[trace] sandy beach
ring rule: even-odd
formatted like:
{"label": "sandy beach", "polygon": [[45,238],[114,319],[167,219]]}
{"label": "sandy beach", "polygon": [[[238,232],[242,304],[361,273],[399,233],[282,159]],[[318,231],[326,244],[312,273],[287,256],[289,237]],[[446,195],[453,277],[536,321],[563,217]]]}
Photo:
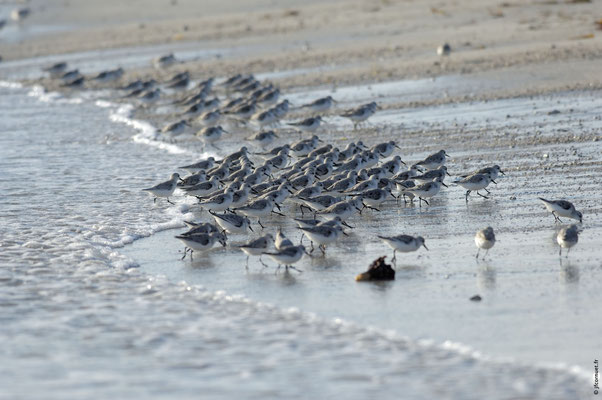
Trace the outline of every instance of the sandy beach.
{"label": "sandy beach", "polygon": [[[602,3],[594,0],[464,1],[167,0],[97,1],[30,0],[0,2],[0,18],[8,21],[0,31],[0,104],[6,111],[0,126],[1,191],[6,194],[6,224],[0,228],[0,304],[6,312],[0,334],[7,346],[0,354],[0,386],[8,387],[6,398],[199,398],[317,398],[582,399],[591,398],[593,361],[602,357],[598,306],[602,300],[601,270],[602,194],[598,177],[602,170]],[[225,136],[213,147],[188,134],[168,139],[159,129],[182,118],[182,109],[174,105],[184,92],[166,89],[158,103],[144,104],[125,97],[119,87],[138,79],[154,79],[164,85],[171,76],[188,70],[192,86],[214,76],[218,83],[235,74],[250,74],[279,88],[293,108],[279,126],[274,146],[298,140],[302,135],[286,124],[310,115],[295,107],[329,95],[337,100],[318,133],[323,141],[339,147],[360,139],[369,146],[391,140],[398,142],[402,159],[410,165],[443,148],[448,152],[449,182],[484,165],[499,164],[505,172],[486,199],[474,195],[467,202],[464,189],[451,185],[425,205],[387,199],[379,211],[367,210],[347,220],[354,227],[322,256],[317,252],[295,264],[302,272],[263,267],[255,257],[245,269],[246,256],[235,247],[248,239],[246,234],[229,234],[228,245],[181,261],[183,245],[173,237],[184,230],[184,220],[214,221],[196,206],[197,200],[176,190],[172,205],[160,199],[155,203],[141,190],[165,179],[179,167],[210,156],[220,159],[246,144],[255,163],[264,161],[247,139],[258,128],[229,120]],[[423,234],[430,249],[398,256],[396,281],[374,284],[353,281],[375,258],[393,253],[377,236],[401,233]],[[559,258],[554,218],[536,197],[571,199],[584,215],[579,241],[568,258]],[[285,202],[280,215],[266,218],[262,229],[252,217],[253,235],[282,229],[296,244],[304,240],[291,217],[302,216],[295,205]],[[86,77],[82,87],[68,88],[41,69],[63,60]],[[475,261],[474,232],[492,224],[499,240],[486,261]],[[345,109],[376,100],[380,109],[358,129],[340,115]],[[124,75],[110,83],[90,79],[102,71],[123,66]],[[152,59],[172,52],[179,62],[165,69],[154,68]],[[31,14],[19,22],[9,19],[14,7],[29,7]],[[448,56],[437,55],[437,47],[447,43],[452,49]],[[217,87],[213,95],[229,100],[230,94]]]}

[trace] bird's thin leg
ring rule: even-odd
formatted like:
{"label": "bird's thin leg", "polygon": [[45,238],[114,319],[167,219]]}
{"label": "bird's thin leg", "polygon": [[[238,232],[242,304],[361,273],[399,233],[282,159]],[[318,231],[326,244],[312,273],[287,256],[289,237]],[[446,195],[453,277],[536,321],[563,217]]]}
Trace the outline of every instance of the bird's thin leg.
{"label": "bird's thin leg", "polygon": [[570,246],[567,250],[567,253],[565,257],[568,258],[570,251]]}
{"label": "bird's thin leg", "polygon": [[279,270],[281,267],[281,266],[279,263],[275,272],[275,274],[277,274]]}
{"label": "bird's thin leg", "polygon": [[488,194],[492,193],[486,188],[483,189],[488,193],[486,194]]}
{"label": "bird's thin leg", "polygon": [[175,203],[171,202],[168,197],[167,199],[166,197],[167,202],[170,204],[175,205]]}
{"label": "bird's thin leg", "polygon": [[478,253],[477,251],[476,259],[478,259],[480,251],[480,248],[478,248]]}
{"label": "bird's thin leg", "polygon": [[394,249],[394,256],[391,261],[392,262],[395,264],[396,260],[396,249]]}
{"label": "bird's thin leg", "polygon": [[319,247],[323,255],[325,255],[325,245],[320,245]]}
{"label": "bird's thin leg", "polygon": [[490,199],[486,196],[481,194],[477,191],[476,190],[477,195],[478,195],[486,199]]}
{"label": "bird's thin leg", "polygon": [[190,253],[190,257],[192,261],[193,259],[193,252],[194,252],[191,248]]}
{"label": "bird's thin leg", "polygon": [[249,257],[251,256],[247,255],[246,262],[246,264],[245,269],[247,269],[248,271]]}
{"label": "bird's thin leg", "polygon": [[561,257],[562,253],[562,247],[559,247],[559,257]]}
{"label": "bird's thin leg", "polygon": [[310,241],[311,245],[311,248],[310,253],[313,253],[314,249],[314,246],[313,241]]}
{"label": "bird's thin leg", "polygon": [[184,250],[184,254],[181,259],[182,260],[184,260],[185,256],[186,257],[188,249],[186,246]]}
{"label": "bird's thin leg", "polygon": [[263,262],[261,257],[263,256],[261,254],[259,258],[260,263],[265,267],[263,268],[267,268],[269,266]]}
{"label": "bird's thin leg", "polygon": [[298,269],[295,267],[291,265],[287,267],[289,268],[296,271],[300,273],[303,273],[303,271]]}
{"label": "bird's thin leg", "polygon": [[258,217],[258,224],[262,227],[260,228],[264,229],[264,227],[261,223],[260,219]]}
{"label": "bird's thin leg", "polygon": [[485,258],[488,254],[489,249],[487,249],[485,254],[482,259],[484,260]]}
{"label": "bird's thin leg", "polygon": [[468,197],[471,192],[470,190],[467,190],[465,197],[466,202],[468,202]]}
{"label": "bird's thin leg", "polygon": [[155,197],[153,203],[155,204],[157,200],[157,197]]}

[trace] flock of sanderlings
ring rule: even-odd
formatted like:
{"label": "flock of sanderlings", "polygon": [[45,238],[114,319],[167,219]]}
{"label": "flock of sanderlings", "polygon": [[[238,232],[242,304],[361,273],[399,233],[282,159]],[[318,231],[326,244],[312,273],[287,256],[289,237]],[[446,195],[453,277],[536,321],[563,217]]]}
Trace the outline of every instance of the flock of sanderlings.
{"label": "flock of sanderlings", "polygon": [[[336,103],[330,95],[295,108],[295,113],[305,114],[305,119],[287,123],[288,127],[311,137],[272,148],[271,143],[279,137],[283,119],[293,107],[288,100],[281,100],[281,90],[272,84],[259,81],[252,75],[237,74],[226,79],[210,78],[195,84],[188,72],[181,72],[161,82],[151,79],[138,79],[116,87],[124,93],[123,98],[148,108],[163,96],[170,96],[177,111],[178,120],[163,127],[159,136],[168,142],[193,134],[206,145],[219,149],[220,143],[232,143],[235,139],[223,126],[244,127],[245,131],[256,128],[256,133],[246,139],[253,148],[260,149],[253,152],[243,146],[219,160],[211,157],[177,168],[189,174],[172,173],[170,179],[144,190],[156,198],[165,198],[167,202],[176,190],[198,199],[198,208],[207,211],[207,221],[187,222],[189,230],[176,236],[185,246],[183,257],[212,248],[217,242],[226,247],[228,234],[248,234],[254,232],[251,217],[257,224],[256,229],[265,230],[261,221],[270,218],[276,226],[284,218],[292,218],[311,243],[311,253],[316,245],[324,255],[327,246],[334,244],[349,226],[345,220],[356,213],[377,211],[392,204],[418,201],[420,207],[429,205],[429,200],[437,195],[446,184],[448,154],[444,149],[408,165],[394,152],[400,147],[393,140],[367,146],[362,141],[350,142],[341,148],[323,142],[317,132]],[[295,245],[279,229],[234,246],[247,255],[247,268],[250,256],[258,256],[267,255],[288,269],[308,253],[303,244]],[[89,81],[95,84],[122,81],[123,69],[108,70],[88,78],[76,70],[68,70],[66,63],[57,63],[44,70],[66,87],[81,88]],[[460,177],[452,183],[466,189],[465,198],[468,203],[472,192],[486,200],[490,194],[489,186],[504,173],[498,165],[490,165]],[[398,252],[412,252],[426,246],[424,237],[402,234],[395,236],[377,236],[393,250],[393,263]],[[582,215],[569,201],[540,199],[558,223],[561,217],[582,221]],[[370,102],[338,114],[350,120],[355,128],[365,123],[379,108],[376,102]],[[561,256],[563,247],[568,251],[578,242],[578,225],[570,225],[558,230],[557,239]],[[496,237],[492,226],[476,232],[477,260],[482,249],[486,253],[495,245]],[[178,62],[172,54],[152,60],[155,68],[164,69]],[[363,273],[360,280],[380,278]]]}

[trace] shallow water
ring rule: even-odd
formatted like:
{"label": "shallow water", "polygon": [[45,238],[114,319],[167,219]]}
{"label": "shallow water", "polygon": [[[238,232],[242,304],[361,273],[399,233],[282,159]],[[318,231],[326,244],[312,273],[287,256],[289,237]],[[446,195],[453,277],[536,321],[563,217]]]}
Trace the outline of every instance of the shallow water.
{"label": "shallow water", "polygon": [[[129,107],[98,100],[93,92],[73,99],[6,85],[0,86],[0,104],[5,112],[0,122],[0,183],[3,223],[0,227],[0,305],[2,309],[0,382],[5,398],[104,398],[108,397],[197,398],[200,392],[211,398],[353,398],[386,397],[468,399],[522,397],[548,399],[584,398],[589,391],[589,365],[601,343],[595,343],[599,327],[592,304],[599,303],[599,251],[594,242],[600,231],[599,206],[593,197],[600,190],[592,181],[591,169],[600,170],[598,149],[586,143],[536,145],[516,151],[506,149],[501,163],[510,175],[495,188],[491,202],[475,198],[467,207],[460,189],[449,189],[429,207],[399,207],[388,203],[380,214],[369,212],[350,221],[356,227],[352,235],[329,249],[327,258],[304,259],[299,265],[303,274],[263,271],[254,260],[246,273],[242,254],[218,249],[194,261],[179,261],[179,244],[171,237],[184,219],[191,219],[191,201],[181,201],[174,207],[153,203],[140,189],[164,178],[177,166],[203,156],[200,147],[156,142],[151,125],[129,118]],[[463,170],[500,159],[501,149],[525,132],[525,126],[503,136],[477,156],[469,144],[456,141],[461,136],[477,141],[482,130],[410,132],[402,136],[408,157],[415,160],[440,145],[448,149],[454,169]],[[552,240],[554,229],[551,217],[531,197],[542,194],[557,196],[575,190],[574,199],[588,214],[584,235],[568,262],[560,266]],[[383,285],[359,284],[352,280],[377,255],[391,253],[371,235],[401,230],[424,235],[432,252],[411,254],[398,263],[398,280]],[[494,223],[500,239],[487,264],[475,264],[472,236],[477,227]],[[368,144],[398,134],[394,111],[376,121],[386,129],[362,132]],[[578,178],[560,186],[556,175],[533,181],[533,169],[552,167]],[[335,129],[323,135],[336,144],[352,133],[334,119]],[[581,124],[584,135],[600,128],[592,117]],[[571,103],[587,104],[590,94],[574,94]],[[600,104],[591,100],[593,109],[582,106],[582,113],[594,115]],[[477,291],[485,298],[479,305],[467,300]],[[298,240],[289,221],[284,230]],[[424,147],[424,140],[436,140],[433,146]],[[427,129],[442,121],[424,122]],[[545,151],[549,158],[532,157]],[[223,153],[240,144],[232,142]]]}

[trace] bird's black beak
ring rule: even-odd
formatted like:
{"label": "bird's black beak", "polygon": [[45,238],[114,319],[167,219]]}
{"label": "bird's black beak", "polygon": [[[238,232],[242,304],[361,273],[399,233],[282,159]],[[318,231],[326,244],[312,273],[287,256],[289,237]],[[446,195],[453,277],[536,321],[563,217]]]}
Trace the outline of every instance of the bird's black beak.
{"label": "bird's black beak", "polygon": [[492,183],[497,184],[497,182],[495,182],[492,178]]}
{"label": "bird's black beak", "polygon": [[[396,148],[402,150],[402,148],[400,146],[396,145],[393,146]],[[405,166],[405,163],[404,164]]]}
{"label": "bird's black beak", "polygon": [[343,235],[348,236],[349,236],[346,232],[342,230],[343,231],[341,231]]}
{"label": "bird's black beak", "polygon": [[250,225],[249,224],[249,228],[253,233],[254,231]]}
{"label": "bird's black beak", "polygon": [[[402,160],[399,161],[403,164],[403,165],[407,167],[407,164]],[[396,147],[398,147],[397,145]]]}
{"label": "bird's black beak", "polygon": [[498,171],[503,175],[505,175],[505,174],[502,170]]}
{"label": "bird's black beak", "polygon": [[441,183],[444,187],[448,188],[449,186],[442,182]]}
{"label": "bird's black beak", "polygon": [[427,246],[423,243],[423,247],[428,251],[429,250]]}
{"label": "bird's black beak", "polygon": [[342,221],[341,224],[351,229],[353,229],[355,228],[349,225],[349,224],[344,221]]}
{"label": "bird's black beak", "polygon": [[450,175],[449,172],[446,171],[446,175],[451,177],[451,173]]}

